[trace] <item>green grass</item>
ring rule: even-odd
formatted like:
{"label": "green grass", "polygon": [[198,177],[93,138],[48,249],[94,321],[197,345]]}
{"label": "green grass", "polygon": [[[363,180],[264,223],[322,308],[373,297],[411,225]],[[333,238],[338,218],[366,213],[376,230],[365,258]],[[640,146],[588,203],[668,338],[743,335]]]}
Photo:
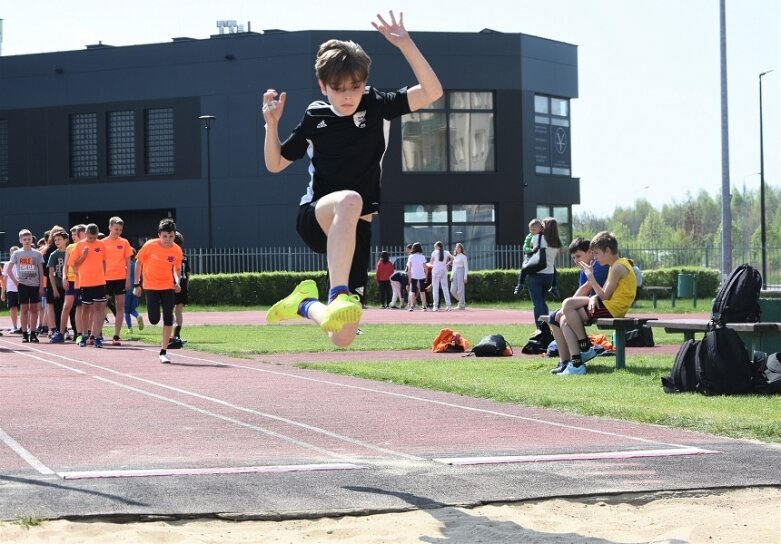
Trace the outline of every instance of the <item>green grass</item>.
{"label": "green grass", "polygon": [[[528,406],[552,408],[585,415],[593,415],[680,428],[738,438],[748,438],[781,443],[781,396],[706,397],[698,394],[666,395],[661,388],[660,377],[669,373],[673,360],[673,355],[629,355],[628,368],[616,371],[614,357],[598,358],[589,364],[589,375],[574,377],[552,376],[548,370],[556,364],[554,359],[542,357],[504,358],[441,358],[435,354],[422,360],[400,361],[388,356],[388,352],[416,349],[429,349],[440,325],[393,325],[364,325],[364,331],[347,351],[361,350],[382,352],[382,359],[331,363],[304,363],[301,367],[364,378]],[[185,332],[189,347],[208,352],[248,358],[265,354],[300,352],[310,353],[340,351],[332,347],[318,327],[303,323],[298,325],[260,327],[256,326],[214,326],[186,327]],[[530,325],[460,325],[453,327],[474,343],[487,334],[501,332],[518,351],[533,330]],[[680,344],[681,336],[654,329],[655,341],[660,344]],[[148,328],[132,337],[154,344],[159,341],[160,328]]]}
{"label": "green grass", "polygon": [[[430,349],[433,340],[443,325],[423,325],[419,324],[405,325],[361,325],[364,335],[359,335],[347,350],[334,347],[318,327],[302,321],[300,325],[260,326],[243,325],[227,326],[200,326],[186,327],[181,335],[188,340],[187,348],[237,357],[247,358],[263,354],[298,352],[308,353],[342,351],[388,351]],[[482,337],[499,331],[519,351],[534,329],[531,325],[459,325],[451,327],[460,332],[473,343],[479,341]],[[160,341],[160,327],[148,327],[141,331],[134,329],[134,334],[125,336],[130,340],[139,340],[154,344]]]}
{"label": "green grass", "polygon": [[26,529],[30,529],[32,527],[38,526],[42,524],[44,520],[42,518],[34,516],[19,516],[12,522]]}
{"label": "green grass", "polygon": [[585,415],[601,416],[686,429],[736,438],[748,438],[781,443],[781,396],[769,397],[759,396],[707,397],[697,394],[668,395],[662,391],[660,377],[669,374],[673,356],[630,356],[627,369],[614,369],[614,358],[599,358],[589,363],[588,375],[567,377],[551,375],[549,371],[555,364],[555,359],[530,357],[519,360],[506,358],[438,360],[434,354],[430,359],[415,361],[384,360],[380,361],[318,364],[308,363],[299,366],[340,374],[481,398],[527,406],[553,408]]}

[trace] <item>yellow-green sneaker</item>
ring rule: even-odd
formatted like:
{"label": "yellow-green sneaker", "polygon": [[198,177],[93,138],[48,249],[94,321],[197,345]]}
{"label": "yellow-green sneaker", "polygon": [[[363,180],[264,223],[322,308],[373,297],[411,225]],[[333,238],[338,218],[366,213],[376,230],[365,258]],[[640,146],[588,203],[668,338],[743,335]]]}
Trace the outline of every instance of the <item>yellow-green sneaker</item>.
{"label": "yellow-green sneaker", "polygon": [[321,328],[327,332],[336,333],[340,331],[346,324],[356,324],[360,322],[362,311],[362,307],[360,299],[357,295],[349,295],[344,293],[337,296],[332,302],[328,304],[323,321],[321,323]]}
{"label": "yellow-green sneaker", "polygon": [[298,313],[299,306],[301,302],[307,299],[318,299],[319,296],[316,284],[314,280],[305,280],[298,285],[290,295],[274,304],[268,311],[266,315],[266,319],[267,323],[276,323],[285,320],[295,319],[301,317]]}

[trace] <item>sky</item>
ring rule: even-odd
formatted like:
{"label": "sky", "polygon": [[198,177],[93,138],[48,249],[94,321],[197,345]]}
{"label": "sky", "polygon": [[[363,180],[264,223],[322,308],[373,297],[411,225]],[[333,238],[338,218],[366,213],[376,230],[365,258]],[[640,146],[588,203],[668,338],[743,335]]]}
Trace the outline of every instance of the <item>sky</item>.
{"label": "sky", "polygon": [[[405,26],[414,38],[415,31],[478,32],[483,29],[534,35],[578,45],[579,97],[571,102],[572,175],[581,179],[581,205],[573,208],[574,213],[587,212],[606,217],[618,206],[630,206],[639,198],[646,199],[659,210],[663,204],[682,202],[703,190],[714,196],[721,194],[722,180],[719,0],[450,0],[446,2],[399,0],[387,4],[371,1],[340,3],[306,0],[287,3],[253,0],[68,0],[1,0],[0,18],[4,19],[2,55],[16,55],[80,49],[100,41],[114,46],[167,42],[174,37],[206,38],[217,33],[216,20],[233,19],[257,32],[264,29],[303,30],[369,30],[377,13],[404,12]],[[779,0],[726,0],[730,182],[733,190],[760,189],[759,73],[774,70],[762,78],[766,186],[781,187],[781,65],[781,9]]]}

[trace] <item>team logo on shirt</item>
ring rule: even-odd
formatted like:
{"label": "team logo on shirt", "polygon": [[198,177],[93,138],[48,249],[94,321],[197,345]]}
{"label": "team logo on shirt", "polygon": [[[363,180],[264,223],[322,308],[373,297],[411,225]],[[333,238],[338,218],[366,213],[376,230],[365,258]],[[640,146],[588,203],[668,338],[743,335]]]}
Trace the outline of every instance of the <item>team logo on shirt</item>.
{"label": "team logo on shirt", "polygon": [[174,258],[173,256],[169,256],[168,255],[167,260],[169,263],[173,263],[174,262]]}
{"label": "team logo on shirt", "polygon": [[316,128],[323,128],[327,127],[327,125],[324,120],[322,120],[317,124]]}
{"label": "team logo on shirt", "polygon": [[124,247],[120,244],[116,246],[117,251],[118,250],[122,250],[123,248]]}
{"label": "team logo on shirt", "polygon": [[353,119],[355,124],[357,128],[366,128],[366,112],[364,109],[363,111],[357,112],[353,115]]}
{"label": "team logo on shirt", "polygon": [[93,251],[97,253],[101,252],[101,249],[99,248],[94,248],[94,250]]}

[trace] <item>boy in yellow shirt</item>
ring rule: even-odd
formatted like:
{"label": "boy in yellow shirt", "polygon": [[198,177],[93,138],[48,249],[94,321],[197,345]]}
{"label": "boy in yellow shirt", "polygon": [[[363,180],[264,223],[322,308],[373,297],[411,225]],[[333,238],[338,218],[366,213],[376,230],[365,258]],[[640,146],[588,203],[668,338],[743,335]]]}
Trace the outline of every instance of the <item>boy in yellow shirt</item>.
{"label": "boy in yellow shirt", "polygon": [[633,267],[629,260],[618,256],[618,243],[613,234],[604,231],[597,234],[592,240],[590,246],[595,260],[601,265],[610,267],[604,286],[600,285],[594,275],[592,262],[579,261],[578,265],[584,273],[594,294],[590,296],[578,296],[565,299],[562,305],[559,327],[550,327],[557,343],[563,368],[559,375],[579,375],[587,373],[585,363],[597,355],[584,328],[598,318],[624,317],[636,296],[637,283]]}

